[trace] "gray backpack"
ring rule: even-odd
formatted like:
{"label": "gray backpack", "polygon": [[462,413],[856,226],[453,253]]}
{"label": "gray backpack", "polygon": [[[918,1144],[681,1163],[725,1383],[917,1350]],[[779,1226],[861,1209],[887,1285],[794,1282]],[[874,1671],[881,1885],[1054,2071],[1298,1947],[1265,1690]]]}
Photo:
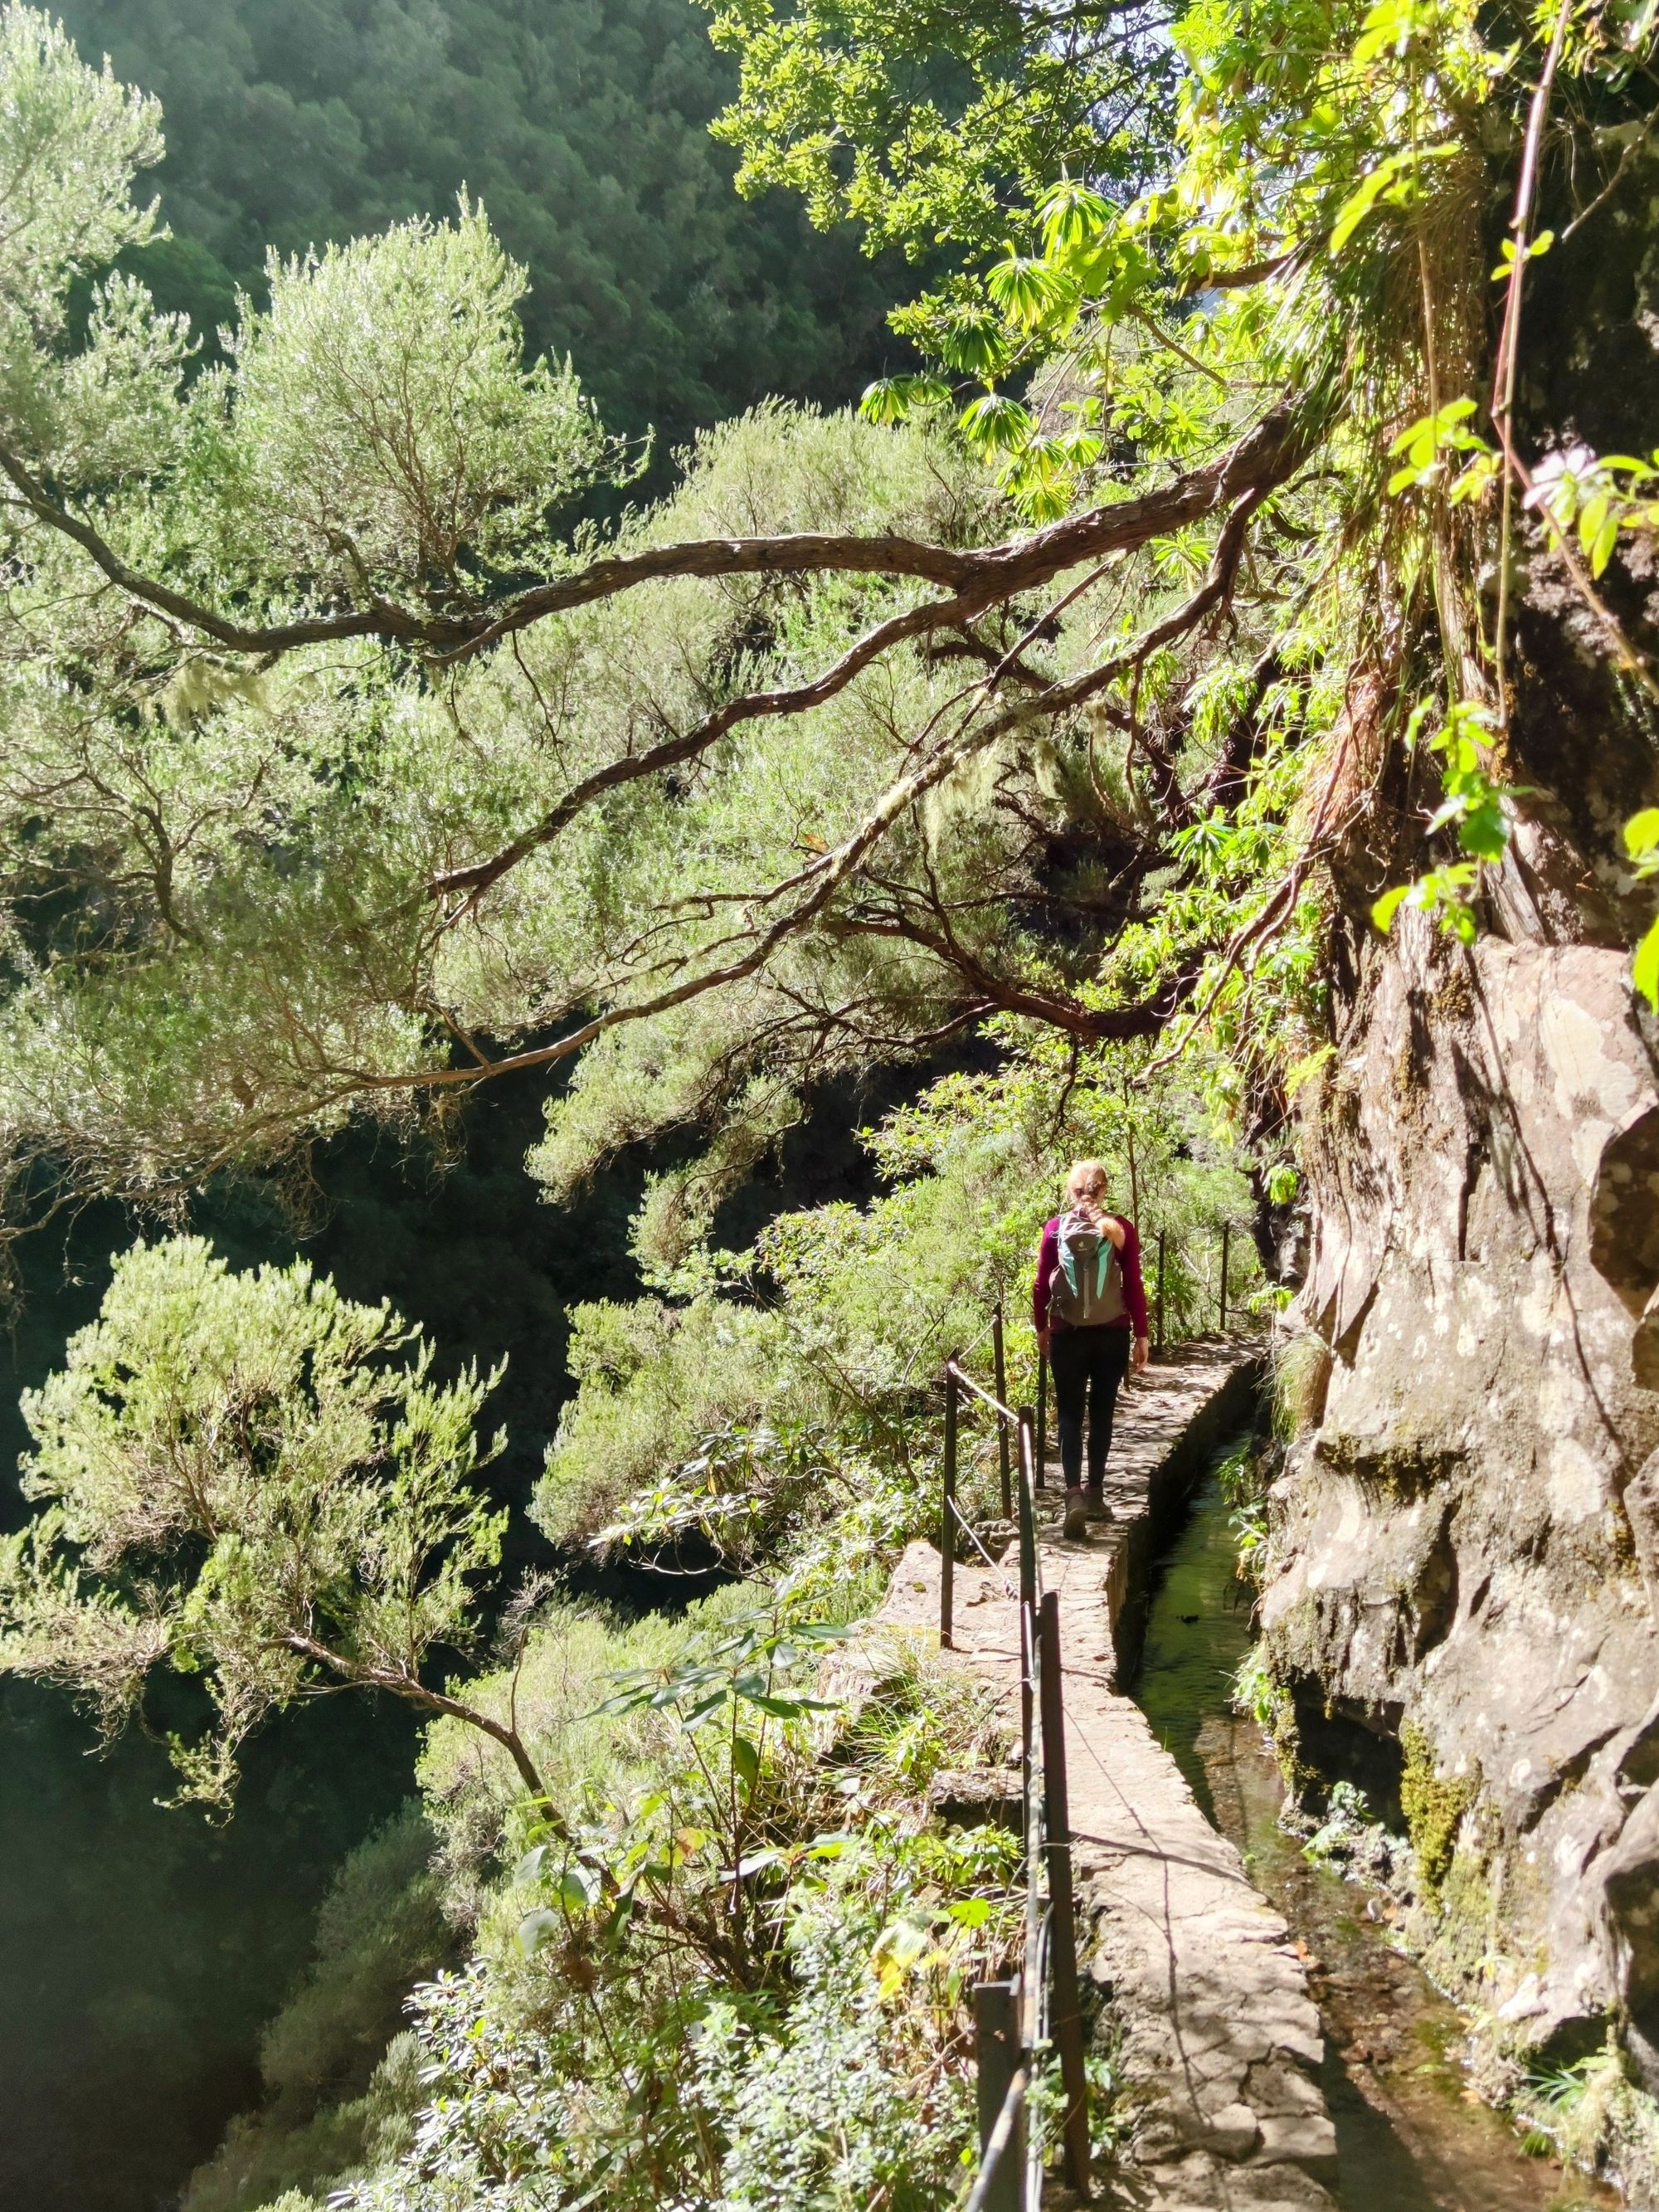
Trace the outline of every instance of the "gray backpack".
{"label": "gray backpack", "polygon": [[1111,1241],[1081,1212],[1066,1212],[1059,1218],[1056,1232],[1058,1262],[1051,1280],[1049,1306],[1051,1319],[1077,1328],[1119,1322],[1127,1313],[1121,1259]]}

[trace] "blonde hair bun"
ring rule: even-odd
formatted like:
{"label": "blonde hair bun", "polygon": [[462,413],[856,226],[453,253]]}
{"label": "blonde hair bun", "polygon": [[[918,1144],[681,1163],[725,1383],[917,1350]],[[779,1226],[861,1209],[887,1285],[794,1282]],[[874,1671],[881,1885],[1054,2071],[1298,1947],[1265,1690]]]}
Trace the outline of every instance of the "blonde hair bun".
{"label": "blonde hair bun", "polygon": [[1067,1174],[1066,1190],[1068,1198],[1083,1204],[1100,1207],[1108,1186],[1109,1177],[1104,1164],[1097,1159],[1084,1159],[1073,1163]]}

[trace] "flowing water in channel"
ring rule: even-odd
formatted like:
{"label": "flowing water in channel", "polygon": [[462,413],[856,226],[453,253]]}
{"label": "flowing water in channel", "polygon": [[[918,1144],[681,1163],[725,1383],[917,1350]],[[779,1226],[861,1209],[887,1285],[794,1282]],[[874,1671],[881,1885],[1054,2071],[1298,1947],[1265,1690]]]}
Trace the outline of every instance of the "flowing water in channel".
{"label": "flowing water in channel", "polygon": [[1565,2212],[1621,2202],[1601,2187],[1549,2160],[1527,2157],[1508,2124],[1474,2097],[1458,2059],[1463,2033],[1457,2012],[1390,1942],[1385,1928],[1366,1917],[1366,1891],[1305,1858],[1297,1841],[1278,1826],[1285,1786],[1257,1726],[1230,1709],[1230,1680],[1252,1642],[1248,1590],[1237,1581],[1229,1516],[1213,1473],[1195,1500],[1189,1522],[1158,1570],[1144,1658],[1133,1693],[1209,1815],[1243,1852],[1252,1880],[1285,1917],[1308,1954],[1310,1990],[1319,2006],[1327,2041],[1322,2084],[1337,2130],[1340,2179],[1336,2196],[1345,2212]]}

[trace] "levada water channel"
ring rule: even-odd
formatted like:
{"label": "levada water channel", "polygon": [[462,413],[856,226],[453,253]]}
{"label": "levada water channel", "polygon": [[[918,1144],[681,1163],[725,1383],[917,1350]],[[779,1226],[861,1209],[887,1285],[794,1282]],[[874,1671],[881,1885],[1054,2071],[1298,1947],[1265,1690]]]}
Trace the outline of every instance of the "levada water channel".
{"label": "levada water channel", "polygon": [[1144,1654],[1133,1694],[1207,1814],[1241,1850],[1251,1878],[1288,1922],[1304,1952],[1327,2040],[1322,2085],[1337,2130],[1340,2177],[1336,2194],[1345,2212],[1566,2212],[1619,2203],[1608,2191],[1547,2158],[1528,2157],[1511,2127],[1475,2096],[1458,2058],[1465,2034],[1457,2012],[1391,1943],[1382,1902],[1324,1863],[1279,1824],[1285,1785],[1256,1723],[1232,1710],[1231,1682],[1252,1642],[1250,1595],[1236,1574],[1236,1545],[1216,1469],[1212,1467],[1179,1537],[1157,1568]]}

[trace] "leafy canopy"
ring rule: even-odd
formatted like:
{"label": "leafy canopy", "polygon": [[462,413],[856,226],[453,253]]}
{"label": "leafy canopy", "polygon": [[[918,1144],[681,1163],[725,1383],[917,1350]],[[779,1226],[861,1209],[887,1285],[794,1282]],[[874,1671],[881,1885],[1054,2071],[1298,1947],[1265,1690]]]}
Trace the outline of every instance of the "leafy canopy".
{"label": "leafy canopy", "polygon": [[6,1547],[0,1569],[0,1669],[64,1683],[89,1703],[107,1734],[140,1711],[147,1678],[160,1668],[203,1682],[212,1710],[206,1730],[169,1735],[181,1800],[228,1808],[240,1744],[269,1714],[304,1695],[349,1685],[387,1689],[432,1711],[458,1708],[421,1682],[428,1655],[471,1642],[477,1580],[498,1565],[505,1514],[492,1511],[472,1480],[484,1464],[473,1424],[495,1377],[433,1383],[430,1352],[388,1307],[351,1304],[303,1264],[236,1274],[198,1237],[135,1247],[118,1259],[98,1319],[70,1340],[65,1365],[23,1401],[34,1448],[22,1478],[25,1493],[44,1508]]}
{"label": "leafy canopy", "polygon": [[731,192],[732,161],[706,131],[736,80],[684,0],[69,0],[56,12],[89,61],[108,53],[118,77],[162,101],[167,117],[167,148],[147,180],[167,231],[123,260],[168,312],[186,311],[210,354],[218,326],[234,324],[239,289],[264,305],[266,267],[417,217],[441,219],[465,190],[488,208],[507,252],[532,273],[524,312],[532,352],[574,357],[608,419],[636,436],[653,425],[665,446],[774,392],[834,402],[875,371],[892,346],[882,326],[896,271],[863,260],[851,236],[817,237],[784,194],[746,208]]}

